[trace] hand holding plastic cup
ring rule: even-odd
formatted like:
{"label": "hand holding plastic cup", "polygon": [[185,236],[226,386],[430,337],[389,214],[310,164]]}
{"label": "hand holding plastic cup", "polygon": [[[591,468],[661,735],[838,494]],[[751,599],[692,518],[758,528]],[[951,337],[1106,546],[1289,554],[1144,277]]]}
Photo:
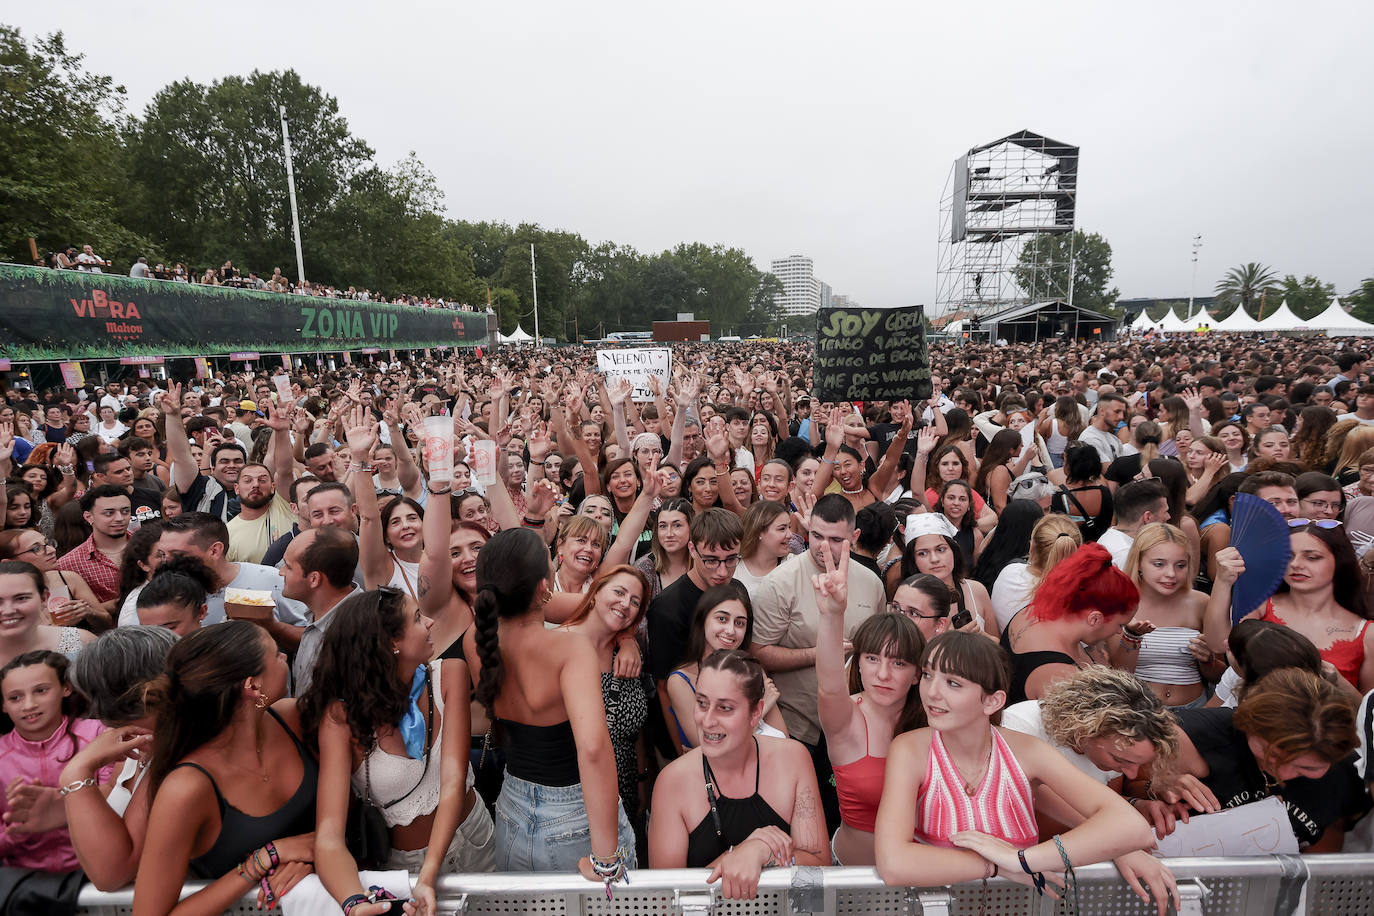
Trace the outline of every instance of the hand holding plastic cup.
{"label": "hand holding plastic cup", "polygon": [[429,480],[436,482],[445,482],[453,480],[453,465],[454,433],[452,420],[445,416],[429,416],[424,418],[422,430],[423,453],[429,469]]}

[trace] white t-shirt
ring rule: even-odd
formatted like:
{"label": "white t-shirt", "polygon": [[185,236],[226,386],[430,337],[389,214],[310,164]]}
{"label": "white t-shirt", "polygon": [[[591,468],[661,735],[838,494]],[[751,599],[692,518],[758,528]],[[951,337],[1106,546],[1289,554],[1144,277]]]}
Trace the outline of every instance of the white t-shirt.
{"label": "white t-shirt", "polygon": [[128,431],[128,427],[116,420],[114,427],[106,427],[103,423],[97,424],[95,431],[101,440],[106,443],[111,443],[116,441]]}
{"label": "white t-shirt", "polygon": [[1110,462],[1121,456],[1123,445],[1119,439],[1113,434],[1100,430],[1094,426],[1090,426],[1079,435],[1079,443],[1091,445],[1097,450],[1101,461],[1105,463]]}
{"label": "white t-shirt", "polygon": [[1029,603],[1033,584],[1033,577],[1028,568],[1028,564],[1023,562],[1014,562],[1006,565],[999,574],[990,595],[993,611],[997,621],[999,632],[1005,629],[1011,619]]}
{"label": "white t-shirt", "polygon": [[1034,699],[1015,704],[1003,710],[1002,717],[1002,727],[1033,736],[1045,741],[1071,763],[1095,781],[1106,784],[1122,775],[1121,772],[1101,770],[1084,755],[1057,743],[1048,737],[1044,729],[1040,704]]}
{"label": "white t-shirt", "polygon": [[1114,567],[1124,571],[1127,559],[1133,544],[1133,538],[1116,527],[1112,527],[1102,534],[1097,542],[1111,553]]}

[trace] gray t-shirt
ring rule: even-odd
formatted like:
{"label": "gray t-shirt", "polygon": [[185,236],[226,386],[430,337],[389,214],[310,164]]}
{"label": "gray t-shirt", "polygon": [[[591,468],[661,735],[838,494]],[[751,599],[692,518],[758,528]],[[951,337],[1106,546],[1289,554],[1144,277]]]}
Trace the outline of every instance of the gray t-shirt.
{"label": "gray t-shirt", "polygon": [[1109,463],[1122,455],[1123,444],[1115,435],[1101,430],[1094,426],[1090,426],[1079,435],[1079,443],[1091,445],[1096,449],[1102,462]]}
{"label": "gray t-shirt", "polygon": [[[229,588],[272,591],[276,606],[275,616],[279,621],[301,627],[305,626],[309,620],[308,611],[303,603],[282,596],[283,579],[280,573],[272,567],[248,563],[239,563],[239,573],[224,588],[207,596],[207,614],[203,624],[207,626],[225,621],[224,598],[225,590]],[[122,626],[139,625],[136,607],[137,595],[143,590],[141,586],[129,594],[121,608],[118,624]]]}

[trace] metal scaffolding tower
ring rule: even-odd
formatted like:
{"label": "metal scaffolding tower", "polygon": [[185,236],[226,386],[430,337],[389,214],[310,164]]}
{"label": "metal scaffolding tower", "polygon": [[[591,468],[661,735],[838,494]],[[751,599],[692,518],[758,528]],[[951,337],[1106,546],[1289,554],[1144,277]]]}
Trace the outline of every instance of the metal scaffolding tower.
{"label": "metal scaffolding tower", "polygon": [[[936,314],[964,313],[975,318],[1029,302],[1033,293],[1035,300],[1071,299],[1072,234],[1075,227],[1079,149],[1026,130],[969,150],[954,163],[942,197],[937,275]],[[1031,251],[1029,266],[1034,273],[1033,289],[1024,289],[1015,272],[1024,249]],[[1046,244],[1055,237],[1068,235],[1069,244]]]}

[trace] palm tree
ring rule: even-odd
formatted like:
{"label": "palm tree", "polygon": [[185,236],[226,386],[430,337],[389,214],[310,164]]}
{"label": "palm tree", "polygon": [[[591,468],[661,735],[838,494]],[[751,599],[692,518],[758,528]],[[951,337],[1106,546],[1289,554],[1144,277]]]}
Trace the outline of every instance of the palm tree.
{"label": "palm tree", "polygon": [[1218,304],[1223,306],[1238,305],[1244,308],[1254,317],[1256,309],[1251,308],[1251,304],[1259,302],[1265,293],[1275,291],[1280,285],[1271,268],[1251,262],[1230,270],[1215,288]]}

